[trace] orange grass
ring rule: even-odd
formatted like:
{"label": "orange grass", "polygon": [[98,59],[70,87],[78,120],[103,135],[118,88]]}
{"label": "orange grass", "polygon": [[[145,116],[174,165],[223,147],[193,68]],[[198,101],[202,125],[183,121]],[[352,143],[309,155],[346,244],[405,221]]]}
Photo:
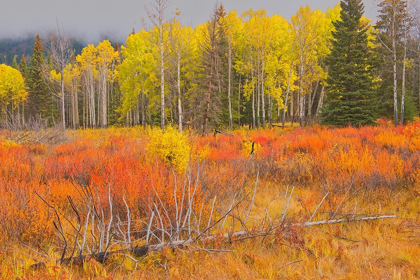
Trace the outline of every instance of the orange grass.
{"label": "orange grass", "polygon": [[[178,181],[183,179],[187,168],[202,168],[197,197],[205,212],[209,210],[211,200],[216,194],[222,200],[239,187],[244,178],[253,179],[258,169],[261,176],[255,203],[248,222],[250,227],[256,226],[267,210],[274,216],[281,212],[286,185],[296,188],[290,207],[290,219],[303,220],[308,219],[326,192],[330,193],[314,219],[325,219],[341,205],[339,212],[363,214],[381,211],[399,215],[397,220],[338,225],[296,230],[291,236],[279,236],[240,242],[211,244],[216,248],[232,249],[237,252],[210,254],[189,249],[163,252],[154,256],[167,264],[170,278],[219,279],[413,279],[420,278],[420,122],[403,126],[395,128],[383,124],[375,127],[331,129],[323,127],[288,130],[275,129],[259,131],[236,130],[233,137],[222,135],[201,137],[190,131],[181,136],[172,128],[164,138],[159,132],[140,128],[75,131],[68,132],[68,141],[58,145],[23,145],[0,139],[0,280],[19,277],[30,279],[79,279],[87,277],[100,279],[119,278],[128,274],[133,265],[128,262],[114,276],[110,267],[92,262],[87,263],[83,268],[58,267],[52,261],[45,270],[31,271],[26,269],[37,260],[37,255],[21,244],[28,244],[37,250],[43,250],[58,258],[53,225],[54,215],[38,197],[36,192],[65,213],[71,212],[65,198],[69,195],[77,201],[80,197],[79,188],[89,186],[102,201],[106,201],[108,187],[115,199],[117,212],[125,209],[120,200],[124,197],[132,210],[133,219],[146,219],[150,213],[147,205],[158,197],[169,210],[174,209],[173,187]],[[133,277],[147,279],[165,278],[165,272],[150,258],[146,257]],[[249,159],[251,142],[255,142],[253,159]],[[252,189],[252,184],[245,184],[246,189]]]}

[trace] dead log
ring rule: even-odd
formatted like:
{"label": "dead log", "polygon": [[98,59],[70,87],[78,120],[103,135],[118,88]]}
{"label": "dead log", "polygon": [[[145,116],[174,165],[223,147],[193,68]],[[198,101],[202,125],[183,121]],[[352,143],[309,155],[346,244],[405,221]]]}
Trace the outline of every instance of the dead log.
{"label": "dead log", "polygon": [[[105,263],[111,256],[129,254],[137,258],[145,256],[150,252],[154,252],[161,251],[165,248],[177,248],[185,246],[198,240],[195,239],[190,239],[152,245],[147,245],[139,247],[135,247],[130,249],[112,251],[110,252],[103,252],[87,255],[82,255],[75,257],[60,259],[56,261],[58,264],[65,265],[81,266],[83,263],[93,259],[94,260],[100,263]],[[295,226],[299,226],[308,227],[329,224],[333,224],[357,221],[368,221],[386,219],[396,218],[396,215],[386,215],[382,216],[373,216],[353,218],[347,218],[331,220],[326,220],[314,222],[297,223],[283,226],[285,228]],[[213,240],[217,238],[231,239],[241,237],[243,238],[239,240],[244,240],[269,235],[269,233],[261,233],[255,232],[251,233],[247,231],[239,231],[237,232],[220,235],[214,235],[201,238],[199,240],[205,243]],[[31,269],[38,269],[45,268],[46,266],[45,262],[42,262],[31,265]],[[244,238],[248,235],[250,237]]]}
{"label": "dead log", "polygon": [[[112,252],[102,252],[86,255],[80,255],[75,257],[71,257],[62,259],[57,259],[55,263],[63,265],[80,266],[84,264],[82,263],[92,260],[96,261],[103,264],[111,257],[116,255],[129,254],[137,258],[143,257],[143,256],[147,255],[150,251],[154,251],[156,246],[143,246],[139,247],[135,247],[130,249],[111,251]],[[45,262],[41,262],[39,263],[35,263],[29,267],[34,270],[47,267],[46,266]],[[159,249],[161,250],[164,246]]]}
{"label": "dead log", "polygon": [[351,218],[346,219],[346,218],[332,220],[328,220],[313,222],[308,222],[295,224],[295,225],[299,225],[307,227],[319,225],[332,224],[342,223],[346,222],[359,221],[368,221],[385,219],[396,218],[396,215],[387,215],[383,216],[378,216]]}
{"label": "dead log", "polygon": [[230,133],[225,132],[220,130],[215,130],[214,132],[214,136],[216,136],[219,132],[219,134],[226,135],[232,137],[234,137],[234,135]]}

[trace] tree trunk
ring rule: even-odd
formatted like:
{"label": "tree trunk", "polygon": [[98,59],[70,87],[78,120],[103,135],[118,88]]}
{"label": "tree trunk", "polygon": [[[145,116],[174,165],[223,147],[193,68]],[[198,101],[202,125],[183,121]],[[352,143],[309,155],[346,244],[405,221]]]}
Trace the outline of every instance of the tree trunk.
{"label": "tree trunk", "polygon": [[321,89],[321,91],[320,96],[317,108],[315,115],[317,117],[319,115],[320,111],[323,106],[324,99],[325,95],[325,87],[324,82]]}
{"label": "tree trunk", "polygon": [[256,122],[255,105],[255,93],[254,78],[254,74],[252,66],[252,55],[251,58],[251,70],[252,88],[252,118],[253,122],[252,127],[254,130],[256,127]]}
{"label": "tree trunk", "polygon": [[241,112],[240,108],[241,104],[241,81],[242,75],[239,76],[238,94],[238,126],[240,129],[241,125]]}
{"label": "tree trunk", "polygon": [[[285,119],[286,115],[287,107],[290,91],[291,78],[293,69],[293,58],[291,61],[291,64],[289,72],[287,88],[286,94],[286,98],[284,104],[283,114],[282,127],[284,130],[285,124]],[[293,110],[293,100],[291,104],[292,108],[292,112]]]}
{"label": "tree trunk", "polygon": [[229,120],[229,124],[230,130],[233,130],[233,122],[232,111],[231,92],[231,81],[232,63],[232,48],[230,40],[228,43],[228,98]]}
{"label": "tree trunk", "polygon": [[164,25],[160,24],[159,29],[159,33],[160,57],[160,65],[161,85],[161,129],[164,133],[165,125],[165,86],[164,81],[165,83],[164,68],[164,61],[163,40],[163,26]]}
{"label": "tree trunk", "polygon": [[207,131],[208,121],[210,109],[211,96],[211,91],[213,87],[213,80],[212,82],[213,76],[213,71],[215,60],[214,62],[214,57],[213,52],[211,56],[210,68],[209,79],[208,83],[208,87],[205,98],[206,98],[206,105],[204,114],[203,127],[203,132],[202,130],[203,137]]}
{"label": "tree trunk", "polygon": [[85,83],[85,87],[83,92],[82,93],[82,115],[83,129],[85,129],[87,128],[87,124],[86,119],[87,119],[86,115],[87,113],[87,109],[86,92],[86,81]]}
{"label": "tree trunk", "polygon": [[146,113],[145,98],[146,100],[145,93],[144,95],[141,91],[140,95],[141,99],[141,113],[142,121],[141,121],[143,128],[146,128]]}
{"label": "tree trunk", "polygon": [[257,90],[257,129],[261,128],[260,127],[260,105],[261,101],[260,82],[260,60],[258,56],[257,67],[257,71],[256,76],[257,80],[256,84]]}
{"label": "tree trunk", "polygon": [[180,68],[181,61],[181,57],[180,53],[178,53],[177,66],[177,82],[178,100],[178,118],[179,128],[179,132],[182,133],[183,129],[183,115],[181,99],[181,72]]}
{"label": "tree trunk", "polygon": [[394,9],[392,23],[392,45],[393,65],[393,86],[394,106],[394,123],[396,128],[398,125],[398,104],[397,85],[397,59],[396,38],[396,30],[395,32],[396,25],[395,20],[396,22],[396,12],[394,7]]}
{"label": "tree trunk", "polygon": [[309,99],[308,112],[308,116],[310,117],[312,116],[313,106],[318,90],[320,81],[319,78],[316,84],[315,89],[312,94],[311,98]]}
{"label": "tree trunk", "polygon": [[262,63],[261,80],[261,91],[262,97],[261,95],[262,103],[262,125],[264,130],[266,127],[266,121],[265,116],[266,118],[265,105],[265,99],[264,82],[264,71],[265,65],[263,60]]}
{"label": "tree trunk", "polygon": [[61,73],[61,77],[60,81],[61,85],[61,116],[63,129],[67,128],[66,127],[65,114],[65,101],[64,84],[64,69],[62,68],[60,69]]}
{"label": "tree trunk", "polygon": [[91,126],[92,128],[96,128],[96,116],[95,101],[94,86],[94,82],[92,70],[90,72],[90,108]]}
{"label": "tree trunk", "polygon": [[293,92],[291,92],[291,98],[290,113],[291,125],[293,128],[294,120],[294,115],[295,117],[294,111],[295,113],[294,108],[294,99]]}
{"label": "tree trunk", "polygon": [[101,113],[101,126],[102,128],[106,128],[107,126],[107,73],[106,75],[107,69],[104,67],[102,75],[101,92],[101,102],[102,100],[101,108],[102,112]]}
{"label": "tree trunk", "polygon": [[300,127],[303,127],[304,109],[304,105],[303,86],[303,70],[304,72],[303,59],[301,55],[300,71],[300,75],[299,90],[299,121]]}
{"label": "tree trunk", "polygon": [[406,66],[407,48],[407,38],[405,38],[404,45],[404,53],[403,62],[402,81],[402,89],[401,108],[401,123],[404,124],[405,112],[405,104],[406,86]]}
{"label": "tree trunk", "polygon": [[272,105],[273,107],[272,96],[270,95],[268,96],[269,106],[268,116],[269,120],[269,128],[272,128]]}

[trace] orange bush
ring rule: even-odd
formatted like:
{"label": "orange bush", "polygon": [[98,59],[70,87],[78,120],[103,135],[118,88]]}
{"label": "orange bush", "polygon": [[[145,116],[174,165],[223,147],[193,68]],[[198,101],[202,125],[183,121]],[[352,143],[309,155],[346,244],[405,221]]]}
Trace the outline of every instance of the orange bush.
{"label": "orange bush", "polygon": [[[414,193],[420,193],[418,182],[420,171],[420,122],[396,128],[384,124],[375,127],[330,129],[317,127],[287,131],[276,129],[257,131],[235,131],[233,137],[224,135],[201,137],[193,135],[188,136],[191,153],[188,172],[179,172],[163,158],[148,152],[149,134],[139,128],[79,131],[73,132],[74,140],[54,146],[38,145],[20,145],[0,139],[0,219],[1,236],[23,240],[38,240],[51,237],[52,230],[51,223],[53,217],[50,209],[37,197],[36,192],[55,205],[64,213],[70,210],[66,201],[68,195],[81,202],[80,188],[90,187],[101,200],[106,203],[109,187],[118,211],[126,211],[122,200],[123,196],[133,210],[134,218],[142,219],[148,215],[150,203],[157,200],[172,213],[175,207],[174,188],[180,189],[189,180],[197,184],[197,198],[207,211],[209,202],[216,195],[222,198],[239,187],[243,179],[258,169],[262,177],[283,184],[315,188],[320,191],[332,193],[328,198],[333,202],[340,201],[346,192],[368,191],[383,188],[391,190],[402,187],[413,188]],[[254,141],[256,156],[249,160],[250,145]],[[177,204],[181,203],[181,194],[177,193]],[[199,169],[200,181],[194,182]]]}

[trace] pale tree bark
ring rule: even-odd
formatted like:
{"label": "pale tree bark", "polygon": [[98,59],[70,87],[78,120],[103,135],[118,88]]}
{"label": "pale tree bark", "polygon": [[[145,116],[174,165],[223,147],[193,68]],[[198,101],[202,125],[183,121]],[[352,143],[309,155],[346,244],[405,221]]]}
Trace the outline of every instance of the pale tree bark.
{"label": "pale tree bark", "polygon": [[293,128],[294,120],[294,115],[295,117],[294,110],[294,99],[293,92],[291,92],[291,96],[290,100],[291,98],[290,113],[291,125]]}
{"label": "pale tree bark", "polygon": [[[391,59],[393,66],[393,91],[394,113],[394,125],[398,127],[398,109],[397,78],[397,17],[397,6],[399,2],[395,0],[390,1],[390,9],[385,9],[386,14],[385,16],[386,20],[383,20],[378,23],[382,30],[386,30],[390,32],[389,36],[391,41],[390,45],[388,44],[379,36],[378,37],[384,47],[389,51],[391,55]],[[381,25],[385,24],[385,26]]]}
{"label": "pale tree bark", "polygon": [[238,93],[238,112],[237,110],[238,114],[238,126],[240,129],[241,125],[241,108],[240,110],[241,106],[241,91],[242,83],[241,85],[242,79],[241,81],[242,77],[240,74],[239,78]]}
{"label": "pale tree bark", "polygon": [[160,44],[159,42],[160,48],[160,65],[161,85],[161,130],[164,131],[165,127],[165,75],[164,66],[163,47],[163,27],[161,26],[159,27],[160,33]]}
{"label": "pale tree bark", "polygon": [[[395,22],[393,22],[392,35],[392,51],[393,71],[393,87],[394,107],[394,122],[395,126],[398,126],[398,104],[397,83],[397,50],[396,46],[395,27]],[[394,14],[394,21],[395,19],[395,12]]]}
{"label": "pale tree bark", "polygon": [[299,89],[299,121],[300,127],[303,127],[304,109],[304,105],[303,86],[303,82],[304,68],[303,55],[301,54],[300,70]]}
{"label": "pale tree bark", "polygon": [[106,128],[107,126],[107,75],[107,66],[105,61],[105,65],[101,67],[99,83],[100,93],[100,108],[101,108],[99,112],[100,116],[100,124],[102,128]]}
{"label": "pale tree bark", "polygon": [[265,64],[263,60],[262,63],[261,80],[261,95],[262,105],[262,126],[264,130],[266,127],[266,120],[265,99],[264,79]]}
{"label": "pale tree bark", "polygon": [[77,78],[73,78],[75,79],[72,82],[73,86],[72,91],[71,101],[72,121],[72,126],[75,130],[76,129],[79,127],[79,117],[78,98],[78,82]]}
{"label": "pale tree bark", "polygon": [[405,38],[404,43],[404,49],[403,62],[402,81],[402,88],[401,107],[401,123],[404,124],[405,114],[405,104],[406,86],[406,68],[407,50],[407,38]]}
{"label": "pale tree bark", "polygon": [[179,130],[181,134],[183,130],[183,114],[181,98],[181,55],[182,54],[178,53],[177,64],[177,79],[178,107],[178,116]]}
{"label": "pale tree bark", "polygon": [[252,128],[255,129],[256,127],[256,121],[255,104],[255,91],[254,74],[253,63],[252,56],[252,52],[251,55],[251,73],[252,91],[252,112],[253,124]]}
{"label": "pale tree bark", "polygon": [[232,44],[229,40],[228,45],[228,96],[229,122],[229,126],[232,131],[233,129],[233,120],[232,111],[231,92],[231,86],[232,80],[231,76],[232,70]]}
{"label": "pale tree bark", "polygon": [[89,97],[89,107],[90,127],[92,128],[96,128],[96,123],[97,125],[96,119],[95,102],[95,98],[94,79],[92,69],[89,69],[88,75],[89,79],[88,85],[89,91],[88,93]]}
{"label": "pale tree bark", "polygon": [[318,116],[320,112],[322,107],[323,107],[323,104],[325,96],[325,86],[323,82],[322,86],[319,100],[316,112],[316,117]]}
{"label": "pale tree bark", "polygon": [[405,107],[406,85],[406,75],[407,59],[408,43],[411,30],[414,24],[415,18],[414,18],[410,16],[410,12],[412,12],[416,11],[416,7],[417,6],[412,3],[410,3],[409,12],[408,10],[406,14],[404,14],[403,23],[403,41],[404,39],[403,46],[403,63],[402,84],[402,91],[401,112],[401,123],[404,123],[405,117]]}
{"label": "pale tree bark", "polygon": [[[287,108],[288,104],[289,94],[290,94],[291,78],[293,70],[293,60],[292,58],[291,62],[288,79],[288,81],[286,93],[286,98],[284,104],[283,114],[282,127],[283,129],[285,126],[285,121]],[[293,110],[293,100],[291,106],[292,107],[291,110]]]}
{"label": "pale tree bark", "polygon": [[50,32],[49,36],[50,42],[50,51],[53,64],[55,68],[59,71],[61,76],[60,81],[60,93],[61,121],[64,130],[66,127],[66,118],[65,102],[64,79],[64,70],[69,62],[70,60],[72,48],[72,44],[71,40],[67,37],[62,29],[59,25],[57,20],[57,28],[56,32]]}
{"label": "pale tree bark", "polygon": [[170,4],[170,0],[153,0],[151,7],[146,9],[149,18],[154,25],[158,27],[159,34],[158,35],[159,57],[160,84],[160,95],[161,125],[161,130],[164,131],[165,129],[165,65],[164,34],[164,25],[167,20],[165,17],[165,13]]}
{"label": "pale tree bark", "polygon": [[258,55],[257,66],[257,74],[256,76],[257,80],[256,84],[257,84],[256,88],[257,86],[257,129],[261,128],[260,127],[260,106],[261,100],[260,83],[260,58]]}

